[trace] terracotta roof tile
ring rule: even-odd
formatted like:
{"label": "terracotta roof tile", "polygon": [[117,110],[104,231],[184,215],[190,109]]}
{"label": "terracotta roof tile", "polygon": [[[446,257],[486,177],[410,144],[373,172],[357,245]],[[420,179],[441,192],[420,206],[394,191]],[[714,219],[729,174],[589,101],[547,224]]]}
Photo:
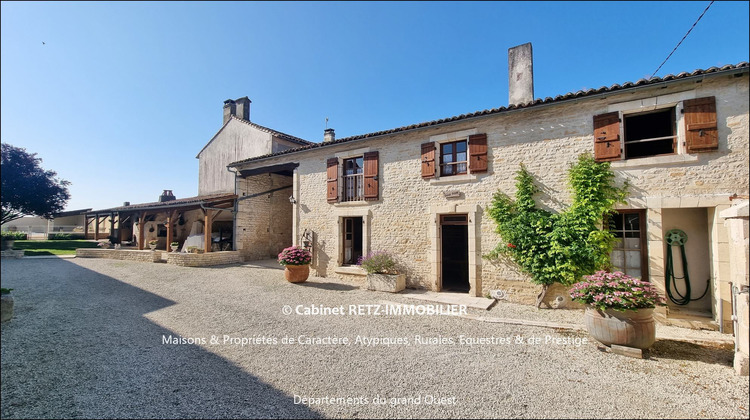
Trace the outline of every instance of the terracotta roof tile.
{"label": "terracotta roof tile", "polygon": [[246,159],[231,163],[227,166],[235,166],[246,163],[297,152],[363,139],[407,131],[419,128],[423,128],[480,116],[494,114],[519,109],[530,108],[537,105],[554,103],[572,99],[637,87],[645,86],[667,81],[678,80],[690,77],[719,72],[746,69],[750,66],[747,62],[742,62],[735,65],[725,65],[720,68],[712,67],[704,70],[697,69],[692,72],[682,72],[676,75],[667,74],[663,77],[655,77],[648,79],[640,79],[635,82],[626,82],[622,84],[614,84],[609,87],[603,86],[597,89],[588,89],[584,91],[570,92],[550,98],[540,99],[524,104],[517,104],[450,117],[442,119],[424,122],[381,131],[347,137],[324,143],[312,143],[308,145],[279,152]]}

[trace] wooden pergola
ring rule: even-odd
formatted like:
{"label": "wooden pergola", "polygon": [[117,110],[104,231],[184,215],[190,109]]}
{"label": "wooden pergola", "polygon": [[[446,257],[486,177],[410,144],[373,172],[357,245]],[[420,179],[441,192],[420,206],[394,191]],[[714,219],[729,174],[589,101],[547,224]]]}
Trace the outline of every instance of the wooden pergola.
{"label": "wooden pergola", "polygon": [[[109,219],[111,236],[115,231],[120,232],[122,228],[122,224],[130,220],[134,222],[141,222],[144,227],[144,222],[152,216],[166,215],[166,242],[168,247],[174,237],[173,225],[177,218],[178,214],[200,209],[203,213],[204,225],[204,235],[205,252],[211,252],[211,243],[212,225],[215,217],[223,211],[232,211],[237,197],[235,194],[214,194],[174,200],[130,205],[87,212],[85,216],[86,220],[84,235],[88,237],[90,220],[95,220],[94,240],[100,239],[100,224]],[[139,250],[144,250],[145,234],[145,229],[141,227],[138,231],[137,245]],[[121,238],[116,238],[114,242],[119,242]]]}

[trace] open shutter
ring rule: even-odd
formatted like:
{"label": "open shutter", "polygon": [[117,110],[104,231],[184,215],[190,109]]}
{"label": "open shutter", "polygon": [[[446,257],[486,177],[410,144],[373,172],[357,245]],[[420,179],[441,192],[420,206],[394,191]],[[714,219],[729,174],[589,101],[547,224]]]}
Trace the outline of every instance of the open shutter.
{"label": "open shutter", "polygon": [[610,113],[604,114],[594,116],[594,152],[596,161],[604,161],[619,160],[621,155],[620,132],[620,120],[618,111]]}
{"label": "open shutter", "polygon": [[486,134],[475,134],[468,137],[469,157],[468,168],[470,173],[476,173],[487,172],[488,168],[487,157],[487,138]]}
{"label": "open shutter", "polygon": [[378,200],[379,196],[378,168],[379,162],[379,155],[377,151],[369,152],[364,153],[364,197],[366,201],[371,201]]}
{"label": "open shutter", "polygon": [[685,119],[687,153],[692,153],[713,151],[718,149],[718,135],[716,109],[715,97],[710,97],[700,98],[689,100],[684,100],[683,109]]}
{"label": "open shutter", "polygon": [[433,142],[423,143],[421,146],[421,171],[422,177],[426,179],[435,177],[435,146]]}
{"label": "open shutter", "polygon": [[338,158],[329,158],[327,161],[327,201],[330,203],[334,203],[338,202]]}

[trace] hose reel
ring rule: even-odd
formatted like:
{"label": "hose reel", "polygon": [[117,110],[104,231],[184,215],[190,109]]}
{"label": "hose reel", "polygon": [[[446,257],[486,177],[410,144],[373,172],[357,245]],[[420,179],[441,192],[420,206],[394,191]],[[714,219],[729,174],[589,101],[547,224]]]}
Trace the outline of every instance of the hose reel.
{"label": "hose reel", "polygon": [[[679,229],[672,229],[667,232],[665,236],[665,240],[667,244],[666,267],[666,288],[667,294],[671,301],[678,305],[686,305],[690,302],[699,300],[703,298],[709,290],[710,282],[707,281],[705,290],[701,296],[697,298],[691,298],[692,291],[689,276],[688,265],[685,248],[688,237],[686,233]],[[681,253],[683,273],[683,277],[679,277],[675,276],[672,248],[679,245]],[[683,295],[676,286],[676,279],[684,280],[685,286],[685,294]],[[677,297],[675,297],[672,292],[673,287]]]}

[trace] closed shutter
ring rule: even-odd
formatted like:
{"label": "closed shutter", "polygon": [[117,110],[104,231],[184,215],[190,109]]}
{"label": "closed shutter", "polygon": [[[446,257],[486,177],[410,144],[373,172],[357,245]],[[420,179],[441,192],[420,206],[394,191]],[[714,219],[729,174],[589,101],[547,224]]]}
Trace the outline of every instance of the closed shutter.
{"label": "closed shutter", "polygon": [[435,146],[433,142],[423,143],[421,146],[421,171],[422,177],[426,179],[435,177]]}
{"label": "closed shutter", "polygon": [[700,98],[689,100],[685,100],[683,106],[683,110],[685,118],[686,138],[686,147],[688,153],[692,153],[713,151],[718,149],[718,135],[716,109],[715,97],[710,97]]}
{"label": "closed shutter", "polygon": [[594,153],[596,161],[604,161],[619,160],[621,155],[620,132],[620,120],[618,111],[610,113],[604,114],[594,116]]}
{"label": "closed shutter", "polygon": [[329,158],[327,161],[327,201],[330,203],[334,203],[338,202],[338,158]]}
{"label": "closed shutter", "polygon": [[378,200],[379,196],[378,168],[379,162],[379,155],[377,151],[369,152],[364,153],[364,196],[365,200],[370,201]]}
{"label": "closed shutter", "polygon": [[469,136],[468,140],[469,152],[469,160],[468,165],[469,173],[476,173],[487,172],[488,168],[487,157],[487,138],[486,134],[478,134]]}

